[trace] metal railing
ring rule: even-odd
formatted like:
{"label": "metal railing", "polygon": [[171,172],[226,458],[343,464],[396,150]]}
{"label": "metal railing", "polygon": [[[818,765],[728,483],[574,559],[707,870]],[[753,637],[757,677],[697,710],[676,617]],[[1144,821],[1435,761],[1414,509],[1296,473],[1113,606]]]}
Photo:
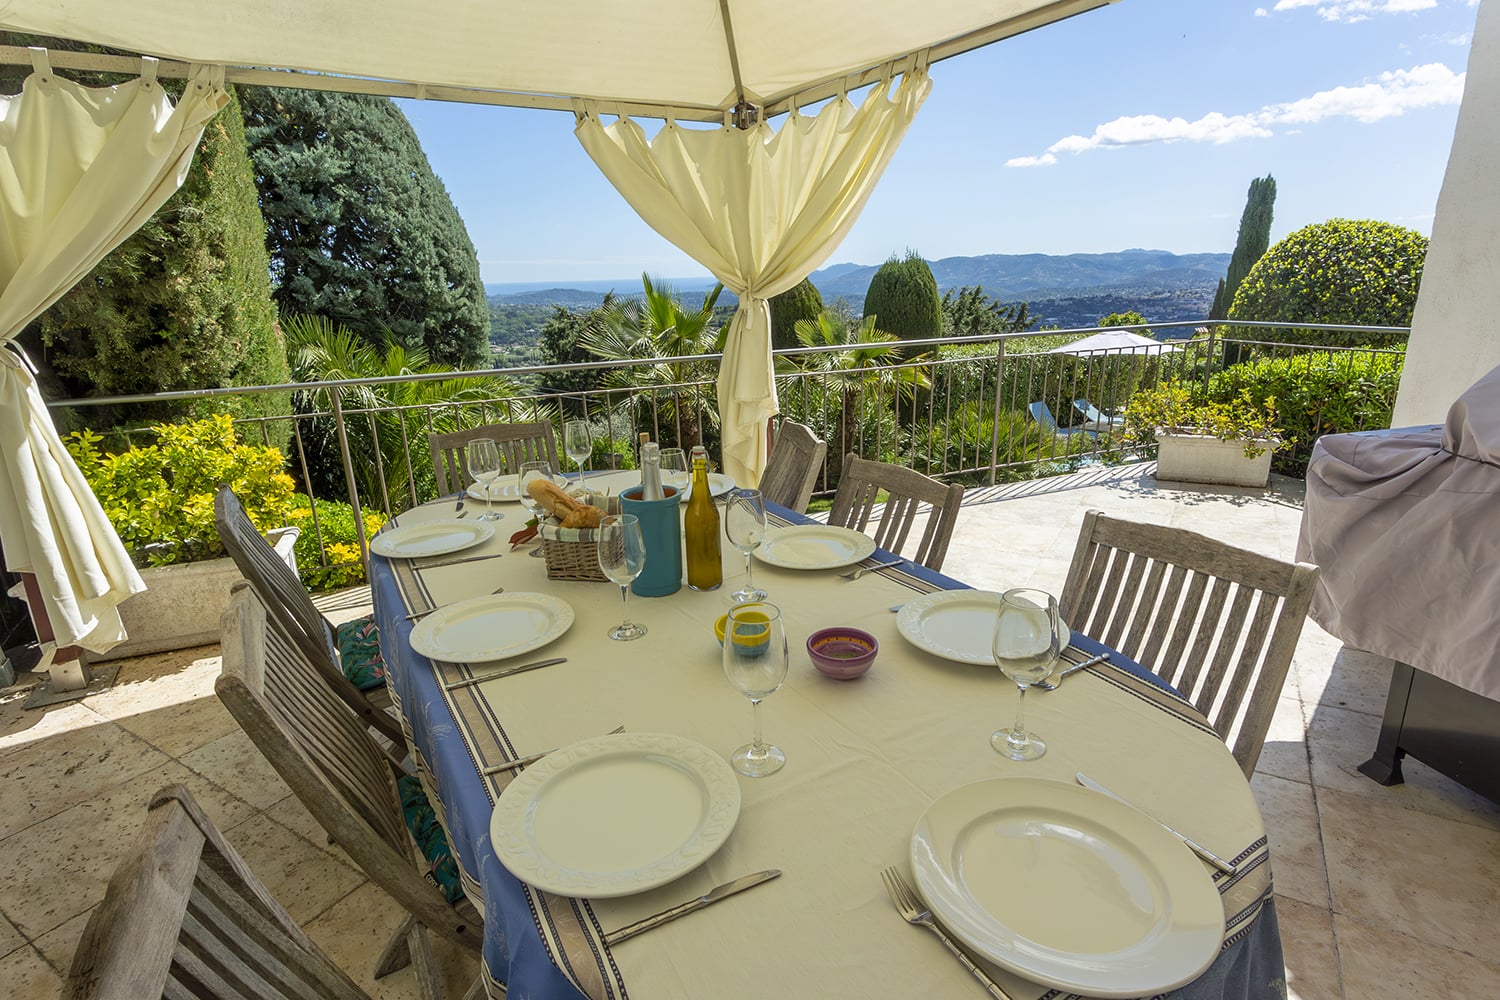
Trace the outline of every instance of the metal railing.
{"label": "metal railing", "polygon": [[[1149,325],[1156,334],[1187,330],[1187,339],[1165,341],[1162,349],[1058,353],[1051,348],[1098,331],[1093,328],[902,341],[898,360],[860,366],[851,359],[871,345],[842,345],[775,351],[781,415],[808,425],[830,443],[819,492],[832,490],[845,453],[903,464],[932,476],[987,484],[1149,456],[1154,448],[1125,436],[1122,415],[1132,395],[1172,377],[1209,385],[1215,379],[1234,378],[1235,361],[1318,354],[1347,358],[1400,351],[1245,338],[1246,327],[1392,337],[1405,329],[1327,324],[1233,324],[1203,321]],[[364,509],[376,509],[388,518],[437,494],[425,435],[496,422],[587,418],[595,432],[592,467],[632,467],[639,430],[665,445],[705,442],[715,454],[718,435],[714,385],[720,354],[664,359],[609,361],[54,401],[54,410],[113,407],[289,393],[295,401],[290,414],[239,418],[241,436],[282,448],[302,491],[310,496],[345,501],[352,507],[361,553],[365,552]],[[510,395],[393,405],[383,390],[419,382],[452,381],[501,376],[517,389]],[[560,375],[591,372],[592,388],[554,389]],[[326,566],[328,548],[314,503],[311,524]],[[1314,442],[1299,440],[1292,446],[1305,454]],[[668,367],[689,377],[667,380]],[[1314,413],[1309,424],[1322,426],[1321,414]],[[1376,400],[1375,412],[1394,400]]]}

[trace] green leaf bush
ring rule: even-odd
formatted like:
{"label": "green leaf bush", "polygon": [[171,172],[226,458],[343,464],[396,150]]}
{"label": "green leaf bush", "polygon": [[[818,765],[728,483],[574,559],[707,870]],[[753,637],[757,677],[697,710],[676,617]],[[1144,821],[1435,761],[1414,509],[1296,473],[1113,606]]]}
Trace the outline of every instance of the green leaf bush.
{"label": "green leaf bush", "polygon": [[[1337,323],[1405,327],[1411,324],[1429,240],[1416,231],[1380,221],[1335,219],[1301,228],[1271,247],[1254,265],[1235,293],[1227,318],[1240,321]],[[1226,336],[1257,340],[1313,342],[1327,346],[1352,347],[1372,342],[1370,333],[1344,333],[1287,328],[1267,329],[1252,327],[1226,329]],[[1405,341],[1405,334],[1394,334],[1374,346],[1391,346]]]}
{"label": "green leaf bush", "polygon": [[1221,403],[1247,397],[1254,402],[1273,400],[1285,435],[1296,442],[1295,449],[1277,454],[1272,463],[1276,473],[1304,477],[1313,445],[1320,435],[1389,428],[1405,356],[1403,351],[1373,351],[1365,352],[1307,352],[1285,357],[1268,358],[1228,368],[1211,376],[1205,396]]}
{"label": "green leaf bush", "polygon": [[1288,443],[1279,424],[1276,398],[1269,396],[1253,400],[1248,388],[1225,400],[1207,398],[1198,386],[1173,379],[1134,394],[1125,410],[1126,436],[1140,445],[1154,442],[1158,429],[1169,433],[1209,435],[1223,441],[1244,441],[1244,455],[1253,459],[1268,450],[1277,451]]}
{"label": "green leaf bush", "polygon": [[[312,499],[300,493],[295,496],[287,523],[301,529],[295,547],[299,573],[304,584],[312,591],[328,591],[361,584],[366,579],[352,505],[340,501],[316,500],[316,520]],[[366,509],[363,512],[367,539],[384,525],[386,518],[379,512]]]}
{"label": "green leaf bush", "polygon": [[243,444],[237,439],[231,417],[221,414],[181,424],[154,424],[155,443],[113,453],[104,450],[102,436],[87,430],[70,434],[65,443],[125,546],[140,565],[156,566],[215,558],[225,554],[214,523],[213,501],[220,483],[231,486],[258,529],[265,531],[287,525],[294,489],[293,481],[284,471],[284,458],[277,448]]}

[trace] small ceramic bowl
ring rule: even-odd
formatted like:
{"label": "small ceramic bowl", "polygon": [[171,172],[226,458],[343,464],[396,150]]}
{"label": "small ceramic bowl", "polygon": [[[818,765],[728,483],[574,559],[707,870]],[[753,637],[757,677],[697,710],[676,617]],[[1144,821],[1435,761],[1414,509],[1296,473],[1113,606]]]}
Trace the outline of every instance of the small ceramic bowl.
{"label": "small ceramic bowl", "polygon": [[841,680],[849,680],[863,675],[873,663],[878,652],[878,641],[870,634],[858,629],[846,627],[831,627],[814,632],[807,640],[807,650],[816,669],[827,676]]}
{"label": "small ceramic bowl", "polygon": [[[750,612],[740,620],[737,628],[736,645],[744,655],[751,656],[763,654],[769,647],[769,629],[764,626],[769,618],[757,612]],[[727,612],[716,619],[714,627],[717,640],[722,649],[724,642],[728,616]]]}

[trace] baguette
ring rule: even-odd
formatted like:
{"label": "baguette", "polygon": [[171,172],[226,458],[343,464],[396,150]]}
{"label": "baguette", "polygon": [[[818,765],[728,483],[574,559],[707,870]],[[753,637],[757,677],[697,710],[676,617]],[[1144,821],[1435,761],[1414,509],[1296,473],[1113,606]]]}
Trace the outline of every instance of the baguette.
{"label": "baguette", "polygon": [[604,510],[592,505],[583,505],[563,518],[561,527],[568,528],[598,528],[604,516]]}
{"label": "baguette", "polygon": [[528,491],[532,498],[536,500],[539,506],[560,520],[584,506],[555,484],[545,479],[535,479],[528,484]]}

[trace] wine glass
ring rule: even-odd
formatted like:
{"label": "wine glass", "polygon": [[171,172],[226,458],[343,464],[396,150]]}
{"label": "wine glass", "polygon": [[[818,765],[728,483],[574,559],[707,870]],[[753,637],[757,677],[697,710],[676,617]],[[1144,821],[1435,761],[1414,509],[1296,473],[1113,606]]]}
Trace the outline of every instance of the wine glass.
{"label": "wine glass", "polygon": [[681,493],[687,488],[690,478],[685,449],[677,447],[661,449],[660,454],[661,483],[675,488]]}
{"label": "wine glass", "polygon": [[566,421],[564,432],[564,449],[569,458],[574,460],[579,475],[580,485],[586,486],[586,475],[583,468],[583,462],[591,456],[593,444],[590,426],[586,420],[575,419]]}
{"label": "wine glass", "polygon": [[1045,742],[1025,731],[1023,717],[1024,696],[1030,685],[1047,677],[1055,667],[1061,650],[1059,617],[1056,599],[1045,591],[1017,587],[1004,593],[997,614],[992,643],[992,653],[1001,671],[1018,685],[1020,691],[1014,728],[998,730],[991,735],[991,743],[996,751],[1013,760],[1024,761],[1037,759],[1047,751]]}
{"label": "wine glass", "polygon": [[466,464],[469,474],[480,484],[486,498],[486,512],[478,517],[478,521],[493,521],[502,519],[504,515],[494,511],[493,506],[492,484],[498,478],[502,469],[500,452],[494,439],[487,437],[478,437],[467,442],[465,452]]}
{"label": "wine glass", "polygon": [[647,634],[646,626],[630,622],[629,605],[630,584],[643,570],[645,563],[645,548],[638,518],[634,515],[610,515],[603,518],[600,524],[597,544],[600,567],[608,578],[620,586],[625,609],[623,622],[607,633],[612,640],[632,640]]}
{"label": "wine glass", "polygon": [[[531,482],[540,479],[550,481],[554,479],[554,470],[550,461],[544,460],[527,461],[521,465],[517,483],[522,505],[536,518],[540,516],[540,504],[530,493],[528,488]],[[543,554],[540,545],[532,549],[530,556],[534,558],[541,558]]]}
{"label": "wine glass", "polygon": [[766,591],[754,587],[751,555],[764,539],[767,528],[767,518],[762,491],[751,489],[741,489],[732,494],[725,512],[725,529],[731,544],[742,553],[745,563],[746,580],[742,588],[732,593],[729,598],[738,603],[763,601],[767,596]]}
{"label": "wine glass", "polygon": [[727,614],[723,650],[723,666],[728,681],[751,700],[754,722],[754,741],[735,750],[730,759],[733,769],[749,778],[765,776],[780,770],[786,761],[782,749],[762,741],[760,702],[780,688],[788,671],[788,647],[780,610],[772,604],[753,602],[733,606]]}

